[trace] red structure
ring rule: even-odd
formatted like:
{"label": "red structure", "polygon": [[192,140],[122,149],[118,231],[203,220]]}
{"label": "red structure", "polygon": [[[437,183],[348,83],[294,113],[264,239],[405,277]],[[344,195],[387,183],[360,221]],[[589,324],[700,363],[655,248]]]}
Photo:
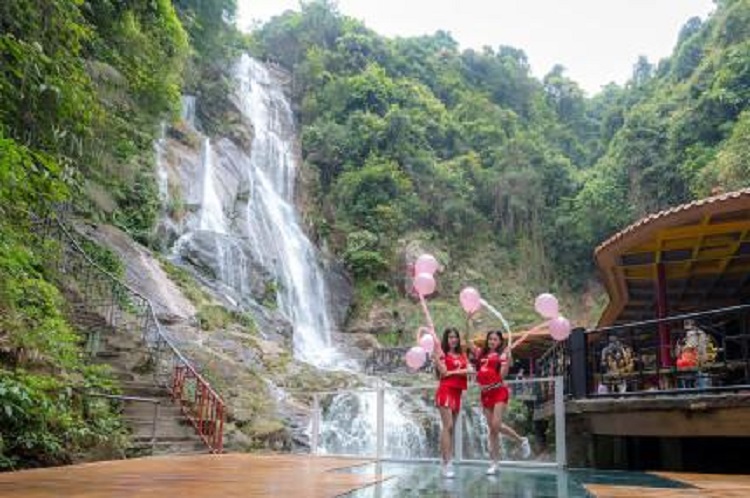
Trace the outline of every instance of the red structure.
{"label": "red structure", "polygon": [[189,363],[186,362],[175,366],[172,373],[171,392],[173,400],[179,403],[183,413],[190,421],[201,438],[210,449],[212,453],[221,453],[223,449],[223,432],[225,409],[225,403],[209,384]]}

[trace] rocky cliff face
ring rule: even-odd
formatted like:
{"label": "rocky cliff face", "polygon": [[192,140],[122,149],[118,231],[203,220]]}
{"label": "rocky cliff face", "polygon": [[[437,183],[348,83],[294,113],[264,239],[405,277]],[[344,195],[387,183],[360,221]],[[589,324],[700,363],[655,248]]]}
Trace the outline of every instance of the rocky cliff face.
{"label": "rocky cliff face", "polygon": [[77,229],[83,234],[100,244],[110,249],[121,258],[125,265],[125,279],[136,290],[151,300],[158,318],[165,323],[176,323],[190,321],[195,315],[197,311],[194,305],[185,296],[177,285],[172,282],[157,260],[153,258],[150,251],[136,242],[126,233],[113,226],[107,225],[85,224],[77,224]]}

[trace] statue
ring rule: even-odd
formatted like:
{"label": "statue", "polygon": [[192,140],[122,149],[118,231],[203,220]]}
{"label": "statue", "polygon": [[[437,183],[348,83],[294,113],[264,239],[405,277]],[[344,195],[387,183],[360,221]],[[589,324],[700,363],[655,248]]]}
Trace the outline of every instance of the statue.
{"label": "statue", "polygon": [[684,327],[686,332],[685,337],[676,343],[676,366],[681,369],[693,368],[700,367],[713,362],[717,355],[717,348],[714,339],[696,326],[694,320],[685,320]]}
{"label": "statue", "polygon": [[635,370],[635,363],[632,348],[621,343],[617,337],[613,335],[609,337],[609,342],[602,351],[601,356],[601,367],[605,374],[616,375],[630,373]]}

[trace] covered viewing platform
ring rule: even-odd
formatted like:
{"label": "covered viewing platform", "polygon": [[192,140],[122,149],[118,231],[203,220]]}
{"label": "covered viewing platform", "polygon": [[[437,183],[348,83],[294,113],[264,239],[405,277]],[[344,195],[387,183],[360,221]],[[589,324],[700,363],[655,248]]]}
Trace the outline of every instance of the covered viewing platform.
{"label": "covered viewing platform", "polygon": [[734,450],[745,452],[750,444],[750,204],[750,188],[703,199],[651,214],[622,230],[596,248],[594,256],[610,300],[594,330],[575,329],[569,339],[550,348],[537,363],[537,369],[547,375],[562,375],[565,380],[569,464],[599,468],[672,470],[718,472],[747,472],[746,464],[733,457]]}

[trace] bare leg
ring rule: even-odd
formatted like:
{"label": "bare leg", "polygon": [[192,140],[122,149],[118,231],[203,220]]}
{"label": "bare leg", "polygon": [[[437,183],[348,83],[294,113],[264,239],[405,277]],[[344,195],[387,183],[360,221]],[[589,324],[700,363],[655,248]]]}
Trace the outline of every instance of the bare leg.
{"label": "bare leg", "polygon": [[529,444],[528,439],[519,435],[515,430],[502,421],[504,413],[507,408],[507,405],[499,403],[494,406],[494,416],[499,427],[500,432],[510,437],[517,443],[521,445],[521,447],[523,458],[529,458],[531,454],[531,450]]}
{"label": "bare leg", "polygon": [[502,422],[500,430],[501,433],[510,437],[516,442],[519,443],[522,441],[522,437],[512,428],[506,424]]}
{"label": "bare leg", "polygon": [[453,431],[455,414],[448,407],[438,407],[442,423],[442,428],[440,438],[440,446],[443,463],[446,464],[451,461],[453,452]]}
{"label": "bare leg", "polygon": [[494,411],[491,409],[484,409],[484,414],[488,424],[490,457],[493,464],[499,460],[499,436],[501,420],[494,416]]}

